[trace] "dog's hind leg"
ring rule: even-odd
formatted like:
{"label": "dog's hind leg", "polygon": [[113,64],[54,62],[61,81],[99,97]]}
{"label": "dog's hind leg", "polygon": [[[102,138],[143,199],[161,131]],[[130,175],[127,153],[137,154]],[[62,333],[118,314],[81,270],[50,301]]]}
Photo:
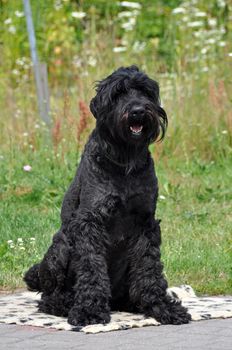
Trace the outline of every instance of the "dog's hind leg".
{"label": "dog's hind leg", "polygon": [[41,290],[41,288],[39,278],[39,269],[40,265],[39,263],[34,265],[25,273],[24,278],[23,278],[26,283],[28,290],[32,291],[36,291],[40,292]]}
{"label": "dog's hind leg", "polygon": [[29,290],[37,291],[42,292],[48,294],[53,292],[57,288],[62,288],[66,275],[66,269],[68,264],[70,252],[70,246],[67,238],[62,231],[59,231],[54,235],[52,244],[49,248],[43,259],[40,263],[33,266],[25,273],[24,280],[27,285]]}
{"label": "dog's hind leg", "polygon": [[63,287],[66,276],[66,271],[68,266],[69,258],[70,260],[71,247],[66,235],[60,230],[53,238],[53,242],[52,243],[40,264],[39,273],[40,284],[42,292],[50,293],[56,288],[60,289]]}

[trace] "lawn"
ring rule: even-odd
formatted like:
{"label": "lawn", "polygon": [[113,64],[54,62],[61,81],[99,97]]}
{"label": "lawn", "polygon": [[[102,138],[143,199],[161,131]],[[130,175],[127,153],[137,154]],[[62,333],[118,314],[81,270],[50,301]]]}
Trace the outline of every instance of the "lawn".
{"label": "lawn", "polygon": [[[189,161],[174,159],[160,158],[156,161],[157,173],[159,178],[160,188],[157,217],[162,219],[162,234],[163,240],[162,249],[165,272],[169,281],[170,285],[189,284],[199,293],[216,294],[231,293],[232,287],[231,271],[232,263],[232,239],[231,230],[232,224],[231,207],[232,193],[231,189],[232,173],[232,159],[224,159],[220,161],[203,162],[196,159]],[[22,277],[27,268],[41,259],[51,241],[52,235],[58,230],[60,222],[59,216],[62,197],[74,174],[78,158],[78,154],[74,152],[66,155],[63,159],[54,157],[45,150],[43,154],[32,154],[30,161],[31,171],[22,170],[27,160],[22,154],[18,159],[11,159],[7,156],[1,159],[1,181],[2,185],[0,212],[1,221],[0,234],[0,288],[13,289],[24,286]]]}

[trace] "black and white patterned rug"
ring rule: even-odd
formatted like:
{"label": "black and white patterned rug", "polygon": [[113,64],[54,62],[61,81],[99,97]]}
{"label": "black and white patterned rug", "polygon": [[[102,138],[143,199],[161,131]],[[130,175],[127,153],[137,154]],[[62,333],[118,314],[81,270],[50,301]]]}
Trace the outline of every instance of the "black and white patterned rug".
{"label": "black and white patterned rug", "polygon": [[[105,325],[99,324],[86,326],[80,329],[69,325],[66,318],[58,317],[38,312],[37,306],[37,302],[40,298],[40,295],[29,291],[3,296],[0,296],[0,323],[35,326],[42,327],[53,328],[59,330],[78,330],[87,333],[92,333],[105,332],[117,330],[123,330],[136,327],[153,326],[157,326],[161,324],[152,318],[144,318],[144,316],[139,314],[133,314],[125,312],[114,312],[111,316],[111,322]],[[168,289],[168,293],[172,295],[175,299],[177,297],[182,300],[183,305],[188,308],[193,320],[194,321],[217,318],[227,318],[232,317],[232,296],[224,297],[197,297],[191,287],[186,285],[178,287],[173,287]]]}

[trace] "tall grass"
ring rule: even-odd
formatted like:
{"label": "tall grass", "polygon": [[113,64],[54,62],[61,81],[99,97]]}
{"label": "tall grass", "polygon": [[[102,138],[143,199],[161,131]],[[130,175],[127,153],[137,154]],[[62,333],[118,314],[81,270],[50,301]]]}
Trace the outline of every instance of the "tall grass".
{"label": "tall grass", "polygon": [[[94,92],[94,82],[104,77],[117,67],[123,65],[137,64],[160,82],[162,102],[169,116],[170,124],[165,149],[165,153],[188,157],[193,154],[208,159],[231,153],[231,134],[232,128],[230,71],[232,63],[230,40],[231,36],[225,16],[225,12],[232,11],[230,7],[221,8],[214,18],[213,7],[204,1],[199,1],[197,6],[190,1],[171,11],[167,12],[165,37],[168,54],[161,56],[159,44],[162,39],[146,38],[142,41],[137,41],[135,34],[146,4],[137,9],[109,6],[108,25],[100,16],[101,5],[87,7],[87,12],[74,11],[76,7],[70,2],[48,2],[48,9],[32,1],[37,32],[38,44],[40,56],[48,61],[50,91],[51,97],[51,110],[53,121],[52,139],[55,153],[59,147],[65,150],[75,148],[83,133],[83,122],[87,131],[94,126],[88,112],[84,112],[88,121],[83,121],[83,106],[87,105]],[[1,56],[4,63],[0,71],[1,79],[0,87],[2,116],[1,121],[1,141],[3,149],[8,149],[15,145],[24,151],[29,147],[36,150],[43,146],[44,139],[40,139],[46,128],[41,124],[36,107],[36,97],[24,16],[18,2],[13,2],[9,5],[4,4],[2,12],[4,23],[4,29],[2,33],[3,49]],[[134,20],[129,31],[130,17],[125,16],[126,9]],[[39,22],[40,18],[44,27]]]}

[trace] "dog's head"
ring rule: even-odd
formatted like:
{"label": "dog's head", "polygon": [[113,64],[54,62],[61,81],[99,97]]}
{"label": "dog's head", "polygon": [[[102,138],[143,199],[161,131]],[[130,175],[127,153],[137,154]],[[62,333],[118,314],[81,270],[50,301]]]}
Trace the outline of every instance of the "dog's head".
{"label": "dog's head", "polygon": [[96,89],[97,95],[91,100],[90,109],[97,121],[97,126],[102,138],[109,139],[109,142],[120,141],[128,144],[148,144],[158,139],[161,140],[164,136],[167,125],[167,116],[160,104],[159,91],[159,87],[156,81],[152,80],[135,66],[125,68],[123,67],[118,69],[109,76],[97,84]]}

